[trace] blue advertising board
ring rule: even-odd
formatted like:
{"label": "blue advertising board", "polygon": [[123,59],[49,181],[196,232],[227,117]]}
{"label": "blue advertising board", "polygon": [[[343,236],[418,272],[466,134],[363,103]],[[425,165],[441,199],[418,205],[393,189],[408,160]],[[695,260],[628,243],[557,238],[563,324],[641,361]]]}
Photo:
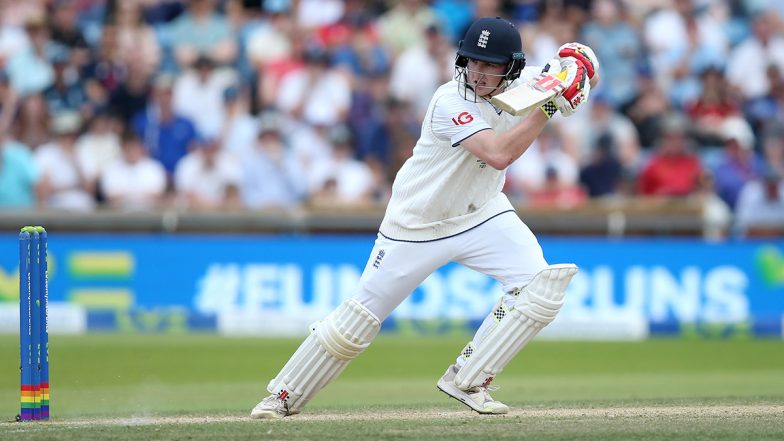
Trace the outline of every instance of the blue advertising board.
{"label": "blue advertising board", "polygon": [[[373,236],[156,235],[120,234],[79,235],[53,233],[49,239],[50,302],[84,310],[85,330],[151,331],[156,332],[205,330],[238,333],[287,335],[306,332],[307,324],[320,318],[353,293],[373,244]],[[595,328],[607,323],[643,323],[651,332],[684,332],[695,327],[719,326],[720,332],[780,335],[784,310],[784,241],[708,243],[698,240],[663,239],[543,238],[540,242],[550,263],[575,262],[581,269],[567,290],[567,303],[556,322],[576,323]],[[399,307],[385,325],[386,331],[410,329],[408,322],[430,321],[435,330],[477,326],[500,296],[500,287],[494,280],[452,263],[434,273]],[[2,234],[0,242],[0,284],[0,307],[18,305],[18,267],[16,235]]]}

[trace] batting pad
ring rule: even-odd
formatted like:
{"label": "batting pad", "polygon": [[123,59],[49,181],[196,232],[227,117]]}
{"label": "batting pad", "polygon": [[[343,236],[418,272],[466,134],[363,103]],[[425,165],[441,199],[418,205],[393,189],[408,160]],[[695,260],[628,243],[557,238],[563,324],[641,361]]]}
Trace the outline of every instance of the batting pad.
{"label": "batting pad", "polygon": [[348,299],[324,319],[311,326],[311,333],[301,345],[279,373],[268,385],[267,390],[276,395],[287,401],[289,412],[296,413],[320,390],[339,375],[353,358],[357,357],[375,338],[380,328],[380,320],[355,299]]}
{"label": "batting pad", "polygon": [[549,266],[535,275],[531,282],[522,289],[518,300],[497,326],[488,333],[474,350],[456,376],[454,381],[457,387],[464,390],[489,383],[517,354],[530,341],[548,324],[553,321],[563,304],[566,287],[573,276],[577,273],[578,269],[575,264],[559,264]]}

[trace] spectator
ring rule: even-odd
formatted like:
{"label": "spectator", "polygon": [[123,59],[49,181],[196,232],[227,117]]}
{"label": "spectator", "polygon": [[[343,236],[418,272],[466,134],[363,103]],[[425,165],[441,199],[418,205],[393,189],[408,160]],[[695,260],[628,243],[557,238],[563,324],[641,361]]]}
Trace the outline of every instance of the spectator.
{"label": "spectator", "polygon": [[569,21],[565,20],[563,8],[559,5],[549,5],[545,3],[539,9],[538,22],[522,26],[521,30],[527,63],[531,65],[543,66],[554,57],[562,43],[576,40],[575,29]]}
{"label": "spectator", "polygon": [[36,190],[40,177],[39,169],[29,148],[23,144],[11,139],[6,139],[0,146],[0,208],[30,209],[35,207],[37,201]]}
{"label": "spectator", "polygon": [[591,160],[594,156],[593,150],[602,136],[609,136],[614,150],[610,152],[615,159],[620,161],[624,168],[630,171],[636,171],[640,164],[640,156],[641,148],[637,130],[632,122],[624,115],[613,109],[606,94],[602,93],[591,94],[588,112],[581,112],[568,119],[556,120],[564,143],[564,150],[579,160],[583,164]]}
{"label": "spectator", "polygon": [[11,127],[17,112],[18,102],[18,96],[11,86],[10,79],[5,71],[0,68],[0,146],[11,131]]}
{"label": "spectator", "polygon": [[114,90],[111,94],[109,100],[109,106],[112,113],[120,116],[124,124],[127,124],[134,115],[145,108],[147,103],[147,99],[150,90],[149,77],[145,71],[143,66],[132,65],[128,66],[127,76]]}
{"label": "spectator", "polygon": [[454,57],[455,49],[449,46],[438,26],[432,25],[426,28],[424,41],[407,49],[398,57],[392,69],[389,81],[390,95],[397,100],[409,102],[413,107],[418,118],[423,119],[431,98],[438,87],[451,79],[454,75]]}
{"label": "spectator", "polygon": [[268,11],[267,19],[249,33],[247,37],[246,51],[244,55],[255,69],[263,71],[268,64],[282,61],[291,57],[293,52],[293,44],[296,38],[293,34],[300,31],[295,29],[294,21],[289,10],[282,10]]}
{"label": "spectator", "polygon": [[292,151],[287,148],[281,133],[279,119],[268,115],[262,115],[259,119],[259,133],[255,148],[244,157],[242,163],[243,176],[240,191],[245,206],[252,209],[283,208],[293,207],[301,202],[307,193],[306,175]]}
{"label": "spectator", "polygon": [[76,148],[76,140],[81,130],[82,120],[78,113],[73,111],[64,111],[54,116],[50,124],[51,132],[54,137],[53,141],[40,147],[36,152],[35,159],[41,173],[41,180],[39,186],[39,198],[43,206],[56,209],[76,211],[89,211],[95,207],[95,181],[88,176],[85,164],[81,161]]}
{"label": "spectator", "polygon": [[332,146],[329,140],[330,127],[322,125],[316,126],[312,126],[294,121],[281,116],[281,120],[285,122],[281,129],[281,133],[285,133],[285,138],[286,144],[290,151],[292,156],[298,161],[300,168],[303,172],[309,189],[313,187],[312,183],[313,175],[312,170],[320,161],[328,161],[332,154]]}
{"label": "spectator", "polygon": [[784,126],[780,125],[771,125],[763,134],[763,138],[762,147],[766,165],[776,171],[780,176],[784,176]]}
{"label": "spectator", "polygon": [[702,168],[698,157],[689,149],[686,122],[683,116],[675,114],[670,114],[663,120],[662,135],[657,150],[652,156],[639,177],[638,186],[639,193],[646,196],[689,196],[698,189]]}
{"label": "spectator", "polygon": [[423,39],[425,29],[429,26],[438,23],[438,19],[433,9],[429,7],[428,3],[422,0],[398,0],[394,7],[379,17],[378,26],[381,40],[383,45],[391,50],[394,57],[411,47],[424,44]]}
{"label": "spectator", "polygon": [[[238,55],[235,66],[242,80],[243,84],[257,82],[258,76],[253,65],[247,56],[247,52],[249,37],[252,33],[264,25],[262,13],[262,6],[260,2],[250,2],[243,0],[228,0],[225,4],[225,12],[230,25],[232,34],[235,35]],[[290,36],[284,35],[286,40]]]}
{"label": "spectator", "polygon": [[745,183],[739,195],[736,210],[736,229],[742,235],[781,237],[784,232],[784,180],[779,172],[771,167],[767,167],[760,177]]}
{"label": "spectator", "polygon": [[728,61],[727,72],[727,77],[731,85],[739,90],[744,98],[749,99],[761,98],[769,93],[771,86],[767,76],[768,67],[772,65],[776,66],[780,72],[784,70],[784,37],[776,33],[774,26],[772,22],[773,18],[770,14],[760,13],[753,19],[753,34],[736,47],[731,53]]}
{"label": "spectator", "polygon": [[[779,7],[757,1],[736,3],[678,0],[635,2],[615,0],[553,2],[481,0],[298,1],[286,0],[213,0],[175,1],[37,0],[28,2],[0,2],[0,61],[19,97],[14,103],[2,102],[6,130],[0,133],[26,146],[34,154],[50,141],[49,121],[63,111],[78,110],[91,128],[77,141],[76,152],[89,181],[106,175],[106,164],[121,155],[118,121],[124,121],[141,136],[149,155],[165,167],[171,186],[176,168],[198,135],[220,139],[245,170],[247,154],[259,158],[257,121],[250,114],[273,109],[286,115],[277,129],[287,160],[296,161],[303,190],[290,199],[300,204],[308,192],[323,188],[322,172],[333,164],[332,128],[345,124],[351,129],[352,156],[367,165],[373,174],[369,199],[384,200],[385,184],[411,152],[422,122],[426,91],[453,74],[453,56],[448,53],[449,38],[475,15],[510,14],[520,21],[528,65],[542,65],[565,40],[589,43],[602,61],[600,89],[593,90],[588,108],[571,118],[554,120],[556,152],[571,157],[554,165],[540,158],[541,169],[522,173],[522,180],[539,184],[524,191],[510,171],[509,190],[531,195],[532,189],[547,185],[546,200],[559,182],[577,175],[557,168],[576,163],[582,185],[591,197],[635,195],[642,168],[650,161],[660,161],[662,119],[673,109],[683,110],[691,122],[688,133],[697,142],[702,169],[715,172],[712,185],[704,172],[698,198],[711,196],[714,188],[729,205],[747,181],[758,178],[764,164],[784,173],[775,127],[784,123],[784,36]],[[746,119],[752,134],[738,128],[728,142],[724,122]],[[160,90],[150,80],[177,71]],[[328,183],[325,198],[334,198],[340,180]],[[257,189],[268,176],[255,176]],[[755,145],[753,133],[763,136]],[[188,61],[179,72],[178,61]],[[729,56],[715,57],[733,48]]]}
{"label": "spectator", "polygon": [[661,8],[649,15],[645,20],[644,39],[649,50],[651,65],[654,69],[657,82],[662,89],[670,91],[670,97],[674,100],[682,100],[695,92],[694,87],[693,74],[707,66],[722,62],[726,59],[728,43],[722,28],[713,16],[697,9],[692,0],[675,0],[673,8]]}
{"label": "spectator", "polygon": [[17,52],[27,50],[30,44],[27,34],[24,29],[23,22],[19,22],[12,9],[19,6],[14,5],[7,1],[0,2],[0,60],[8,60],[14,56]]}
{"label": "spectator", "polygon": [[123,134],[122,141],[122,154],[121,158],[108,166],[100,178],[100,184],[109,206],[126,210],[146,210],[162,206],[166,189],[166,172],[161,164],[147,156],[146,151],[139,137],[131,130],[126,129]]}
{"label": "spectator", "polygon": [[175,187],[179,201],[182,205],[190,209],[211,210],[239,207],[239,184],[241,179],[240,165],[230,153],[220,148],[220,143],[218,139],[200,139],[196,144],[196,148],[186,155],[177,165],[174,177]]}
{"label": "spectator", "polygon": [[[436,0],[432,2],[433,11],[441,18],[446,39],[452,44],[457,44],[474,19],[474,8],[473,1],[469,0]],[[524,45],[527,38],[523,37]]]}
{"label": "spectator", "polygon": [[348,204],[360,204],[370,202],[374,194],[376,181],[370,168],[364,163],[355,159],[351,135],[347,128],[343,126],[336,126],[330,135],[330,140],[333,146],[331,160],[316,163],[312,171],[316,185],[313,189],[312,202],[317,205]]}
{"label": "spectator", "polygon": [[590,161],[580,172],[580,176],[579,180],[586,190],[589,197],[594,198],[614,195],[617,192],[619,184],[622,178],[623,169],[620,162],[615,155],[616,148],[614,139],[610,134],[606,132],[598,138],[592,151]]}
{"label": "spectator", "polygon": [[374,28],[370,24],[367,15],[353,15],[345,19],[330,30],[333,34],[322,38],[328,40],[325,44],[331,51],[333,60],[336,66],[343,67],[359,82],[372,75],[377,75],[388,72],[390,68],[390,61],[387,51],[380,43]]}
{"label": "spectator", "polygon": [[174,83],[173,96],[175,112],[191,120],[199,134],[206,137],[216,137],[220,135],[225,120],[223,94],[226,89],[237,82],[236,74],[233,70],[223,69],[217,69],[213,60],[207,56],[200,56],[193,67],[178,77]]}
{"label": "spectator", "polygon": [[619,0],[598,0],[593,3],[592,13],[593,19],[585,25],[582,31],[582,42],[592,47],[601,63],[602,84],[608,84],[613,86],[605,89],[609,101],[614,108],[623,108],[638,95],[639,87],[636,79],[643,47],[639,36],[628,22],[623,20],[621,8],[623,7]]}
{"label": "spectator", "polygon": [[100,41],[94,55],[86,66],[82,70],[82,76],[85,80],[87,93],[93,101],[104,103],[108,101],[109,94],[113,93],[126,79],[128,70],[124,60],[120,56],[117,27],[111,24],[106,24],[101,29]]}
{"label": "spectator", "polygon": [[246,52],[248,61],[252,67],[259,75],[256,97],[260,102],[260,109],[275,109],[282,78],[291,72],[301,69],[305,65],[303,55],[310,36],[295,27],[293,19],[287,9],[282,11],[272,10],[268,19],[263,25],[259,26],[248,35]]}
{"label": "spectator", "polygon": [[[370,75],[365,82],[354,91],[351,102],[351,107],[348,119],[348,124],[354,136],[358,159],[366,160],[370,157],[375,158],[382,166],[387,167],[391,161],[391,139],[392,133],[389,125],[400,119],[397,108],[403,106],[402,102],[389,98],[387,84],[388,77],[384,75]],[[417,117],[409,115],[412,119]]]}
{"label": "spectator", "polygon": [[12,130],[16,139],[21,143],[34,151],[39,146],[49,141],[49,130],[48,125],[50,117],[42,94],[32,94],[21,99],[19,112],[16,123],[12,126]]}
{"label": "spectator", "polygon": [[86,65],[90,56],[88,44],[78,25],[76,6],[74,0],[56,0],[53,5],[53,9],[51,19],[51,36],[53,41],[68,48],[72,57],[72,61],[75,65],[80,67]]}
{"label": "spectator", "polygon": [[117,56],[120,63],[127,65],[138,65],[146,75],[154,75],[161,62],[162,54],[161,48],[154,30],[144,20],[142,13],[142,2],[134,0],[132,1],[117,1],[113,19],[111,20],[116,28],[117,38]]}
{"label": "spectator", "polygon": [[[340,47],[350,45],[353,37],[357,32],[366,34],[376,44],[380,43],[378,37],[378,33],[376,27],[376,18],[366,3],[359,0],[342,0],[343,4],[341,14],[337,20],[332,19],[327,23],[319,26],[312,30],[313,38],[331,51]],[[319,4],[319,0],[314,1]],[[301,21],[298,26],[302,26]]]}
{"label": "spectator", "polygon": [[722,136],[724,140],[724,149],[714,171],[717,193],[733,210],[739,194],[743,186],[749,181],[759,176],[763,168],[762,160],[754,153],[754,135],[746,121],[741,118],[737,117],[726,120],[722,125]]}
{"label": "spectator", "polygon": [[278,94],[278,108],[295,119],[300,119],[306,123],[313,125],[331,126],[345,121],[347,116],[351,100],[351,90],[349,82],[341,72],[331,68],[328,53],[321,47],[311,47],[306,50],[305,57],[306,67],[289,73],[282,78]]}
{"label": "spectator", "polygon": [[230,24],[224,15],[216,11],[216,0],[190,0],[187,11],[170,24],[171,42],[175,50],[176,60],[180,67],[192,66],[199,56],[205,56],[219,64],[224,65],[234,64],[237,53],[236,42]]}
{"label": "spectator", "polygon": [[391,186],[392,180],[388,172],[388,168],[378,158],[371,156],[362,161],[365,165],[366,164],[371,173],[372,189],[371,198],[373,202],[383,204],[387,203],[391,196]]}
{"label": "spectator", "polygon": [[626,114],[635,126],[640,139],[640,145],[645,149],[651,148],[656,142],[661,135],[660,129],[662,126],[661,118],[670,111],[671,105],[663,92],[656,84],[653,78],[647,73],[641,73],[637,80],[639,94],[626,106],[625,111]]}
{"label": "spectator", "polygon": [[726,119],[738,115],[739,111],[735,102],[731,99],[727,82],[723,75],[721,70],[715,67],[708,67],[700,74],[701,86],[701,91],[696,100],[686,104],[686,112],[693,126],[696,140],[701,146],[720,146],[722,142],[720,128]]}
{"label": "spectator", "polygon": [[569,180],[564,180],[559,176],[559,172],[554,167],[546,167],[544,174],[545,177],[541,187],[537,188],[530,192],[529,197],[530,205],[536,207],[550,207],[571,208],[581,204],[585,201],[586,196],[582,189]]}
{"label": "spectator", "polygon": [[474,0],[474,15],[473,19],[478,19],[482,17],[490,17],[501,16],[505,15],[503,1],[499,0]]}
{"label": "spectator", "polygon": [[[536,140],[523,155],[522,160],[516,161],[510,165],[507,174],[507,186],[513,194],[509,196],[525,199],[536,193],[543,191],[542,196],[548,195],[545,199],[556,196],[551,193],[558,190],[574,187],[578,180],[579,174],[579,166],[575,158],[565,152],[554,126],[547,125]],[[547,176],[548,170],[551,175]]]}
{"label": "spectator", "polygon": [[744,115],[757,133],[765,131],[768,126],[784,124],[784,76],[777,66],[769,64],[766,75],[771,86],[768,94],[763,97],[746,101],[743,109]]}
{"label": "spectator", "polygon": [[53,115],[63,111],[79,112],[82,118],[89,118],[93,111],[92,107],[89,102],[84,86],[79,76],[79,71],[69,63],[69,55],[66,50],[54,55],[52,59],[52,63],[54,74],[54,83],[44,91],[44,95],[49,113]]}
{"label": "spectator", "polygon": [[[76,21],[77,25],[88,45],[91,49],[95,47],[100,38],[101,28],[105,23],[108,12],[113,1],[101,0],[73,0],[76,7]],[[88,57],[93,55],[89,52]]]}
{"label": "spectator", "polygon": [[413,127],[405,123],[403,124],[387,124],[391,129],[391,159],[390,176],[394,177],[401,168],[407,159],[413,155],[413,150],[421,131],[421,126]]}
{"label": "spectator", "polygon": [[149,155],[161,163],[169,175],[173,175],[178,161],[185,156],[197,135],[196,129],[189,119],[175,112],[173,102],[173,78],[166,74],[161,74],[155,80],[151,99],[145,109],[134,116],[131,126],[142,140]]}
{"label": "spectator", "polygon": [[321,28],[335,23],[343,16],[345,5],[345,0],[299,0],[296,8],[297,14],[297,23],[300,28],[307,30],[311,30]]}
{"label": "spectator", "polygon": [[41,92],[52,84],[54,75],[49,59],[51,52],[56,49],[56,45],[50,41],[49,32],[45,22],[42,17],[34,17],[25,23],[25,30],[31,45],[25,49],[17,51],[7,62],[6,69],[14,88],[20,96],[24,96]]}
{"label": "spectator", "polygon": [[153,26],[163,25],[169,23],[178,17],[185,11],[186,3],[181,1],[173,0],[175,1],[164,0],[162,1],[155,0],[151,1],[142,1],[143,7],[143,13],[144,21]]}
{"label": "spectator", "polygon": [[256,141],[258,132],[258,124],[255,118],[250,115],[248,111],[247,95],[240,92],[243,92],[236,86],[230,86],[223,92],[224,112],[226,116],[223,126],[222,148],[241,158],[248,151],[252,149]]}
{"label": "spectator", "polygon": [[[120,138],[121,126],[116,116],[112,115],[104,109],[99,109],[93,116],[89,123],[86,131],[76,140],[76,150],[78,161],[83,167],[84,176],[93,187],[97,187],[99,178],[110,164],[120,159],[121,155],[121,142]],[[102,202],[103,195],[100,188],[95,189],[97,199]]]}
{"label": "spectator", "polygon": [[41,1],[17,1],[7,1],[0,2],[0,6],[2,15],[2,21],[12,26],[22,26],[31,19],[44,17],[46,13],[45,2]]}

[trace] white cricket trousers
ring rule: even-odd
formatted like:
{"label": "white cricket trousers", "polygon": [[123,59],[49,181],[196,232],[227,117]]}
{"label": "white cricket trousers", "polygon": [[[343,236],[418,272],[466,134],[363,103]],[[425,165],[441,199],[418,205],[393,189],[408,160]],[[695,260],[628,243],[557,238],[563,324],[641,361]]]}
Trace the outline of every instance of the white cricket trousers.
{"label": "white cricket trousers", "polygon": [[[354,297],[382,321],[432,273],[449,262],[456,262],[493,278],[502,285],[504,295],[502,301],[510,308],[515,299],[511,292],[526,285],[534,275],[547,266],[542,250],[535,236],[514,211],[502,213],[467,231],[447,238],[425,242],[408,242],[391,240],[379,234],[359,283],[359,292]],[[481,340],[482,335],[494,323],[491,312],[478,330],[474,340],[475,344]]]}

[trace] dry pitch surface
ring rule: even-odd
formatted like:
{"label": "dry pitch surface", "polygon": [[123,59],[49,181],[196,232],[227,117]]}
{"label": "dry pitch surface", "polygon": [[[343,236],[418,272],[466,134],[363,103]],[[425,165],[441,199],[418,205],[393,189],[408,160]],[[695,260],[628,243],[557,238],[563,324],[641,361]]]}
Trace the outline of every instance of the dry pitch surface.
{"label": "dry pitch surface", "polygon": [[[554,419],[636,418],[643,419],[680,418],[757,418],[776,417],[781,418],[784,426],[784,404],[780,405],[719,405],[697,406],[650,406],[628,407],[574,408],[554,408],[512,409],[508,415],[482,415],[466,410],[445,411],[441,410],[407,410],[355,411],[342,413],[326,412],[304,413],[281,420],[257,421],[257,424],[338,421],[371,421],[408,420],[412,421],[425,420],[449,420],[507,418]],[[227,416],[173,416],[77,419],[45,422],[46,426],[58,427],[101,426],[188,425],[193,424],[234,423],[254,421],[246,416]],[[6,423],[0,427],[16,425],[25,430],[19,423]]]}
{"label": "dry pitch surface", "polygon": [[460,409],[383,409],[346,412],[316,411],[281,420],[255,421],[246,416],[233,415],[106,417],[68,419],[38,424],[0,423],[0,438],[17,440],[72,439],[86,440],[97,439],[203,440],[214,439],[325,440],[383,439],[396,440],[441,440],[480,436],[490,439],[567,439],[608,440],[738,439],[773,440],[784,438],[784,405],[772,404],[705,405],[541,408],[514,409],[506,416],[485,416]]}

